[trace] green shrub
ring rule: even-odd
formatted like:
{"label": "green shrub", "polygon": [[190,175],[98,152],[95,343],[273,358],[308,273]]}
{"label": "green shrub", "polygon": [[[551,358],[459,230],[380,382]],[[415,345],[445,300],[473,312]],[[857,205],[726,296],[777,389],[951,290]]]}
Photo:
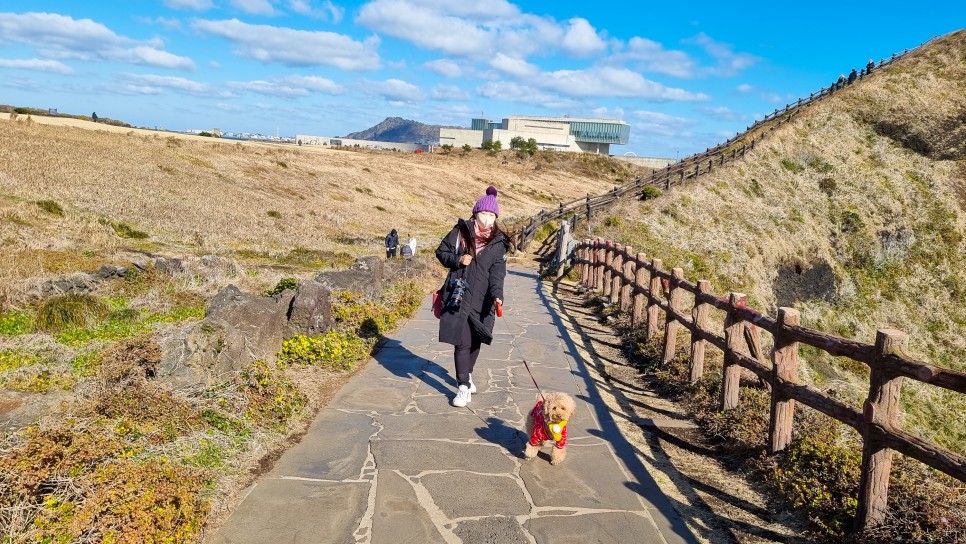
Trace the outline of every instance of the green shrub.
{"label": "green shrub", "polygon": [[281,293],[286,290],[296,290],[298,286],[298,280],[295,278],[281,278],[274,288],[264,292],[265,296],[274,296]]}
{"label": "green shrub", "polygon": [[832,197],[837,187],[836,181],[830,177],[826,177],[819,181],[819,189],[829,197]]}
{"label": "green shrub", "polygon": [[259,360],[243,371],[240,378],[244,387],[247,406],[245,410],[246,418],[256,424],[278,430],[283,430],[288,421],[306,406],[307,398],[285,374],[279,365],[271,365]]}
{"label": "green shrub", "polygon": [[149,237],[147,233],[137,230],[125,223],[121,222],[122,223],[111,223],[112,228],[117,235],[123,238],[138,239],[145,239]]}
{"label": "green shrub", "polygon": [[30,332],[31,321],[30,316],[27,312],[15,310],[12,310],[0,313],[0,335],[7,335],[11,336],[25,334]]}
{"label": "green shrub", "polygon": [[617,216],[610,216],[604,219],[604,226],[615,228],[620,226],[624,223],[621,218]]}
{"label": "green shrub", "polygon": [[68,294],[49,298],[38,308],[35,320],[35,327],[40,330],[51,332],[59,332],[90,327],[104,319],[109,313],[109,307],[99,298],[88,294]]}
{"label": "green shrub", "polygon": [[40,207],[40,208],[49,213],[56,216],[60,217],[64,217],[64,211],[62,207],[56,202],[52,200],[42,200],[35,203]]}
{"label": "green shrub", "polygon": [[280,364],[289,364],[309,366],[323,366],[331,368],[351,369],[353,365],[367,358],[374,343],[351,332],[330,331],[322,335],[313,337],[298,335],[284,342],[278,357]]}
{"label": "green shrub", "polygon": [[662,195],[662,191],[658,188],[653,186],[645,186],[641,192],[640,200],[649,200],[658,197]]}
{"label": "green shrub", "polygon": [[468,154],[472,151],[472,147],[468,144],[464,144],[462,147],[463,156]]}
{"label": "green shrub", "polygon": [[781,165],[784,169],[793,173],[799,173],[803,172],[805,168],[801,165],[791,160],[787,159],[781,159]]}
{"label": "green shrub", "polygon": [[267,210],[266,215],[275,219],[281,219],[282,215],[279,211],[275,210]]}

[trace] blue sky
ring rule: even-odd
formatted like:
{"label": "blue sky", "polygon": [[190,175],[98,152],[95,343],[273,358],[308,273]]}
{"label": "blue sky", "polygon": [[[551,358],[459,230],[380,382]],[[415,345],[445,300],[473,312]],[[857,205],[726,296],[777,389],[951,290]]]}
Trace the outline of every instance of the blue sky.
{"label": "blue sky", "polygon": [[40,0],[24,1],[0,0],[0,103],[115,118],[139,126],[178,130],[219,128],[226,131],[339,136],[369,127],[391,115],[433,124],[468,126],[472,117],[500,118],[510,115],[563,115],[622,119],[632,126],[630,144],[612,147],[612,153],[675,158],[700,151],[730,137],[770,111],[831,83],[840,74],[965,26],[966,1],[909,2],[651,2],[395,0],[135,0],[104,2]]}

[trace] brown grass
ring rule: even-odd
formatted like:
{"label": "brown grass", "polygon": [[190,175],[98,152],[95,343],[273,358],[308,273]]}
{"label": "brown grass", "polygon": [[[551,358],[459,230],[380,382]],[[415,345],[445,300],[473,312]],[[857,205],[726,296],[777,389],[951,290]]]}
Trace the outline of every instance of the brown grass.
{"label": "brown grass", "polygon": [[[783,264],[825,262],[835,274],[832,298],[809,297],[794,304],[801,312],[803,325],[872,343],[877,327],[895,327],[910,334],[909,355],[942,366],[966,370],[966,265],[966,210],[962,196],[966,149],[957,149],[947,134],[963,132],[966,97],[961,91],[966,80],[966,31],[959,31],[807,109],[794,122],[776,131],[738,163],[648,202],[627,201],[595,217],[591,232],[664,259],[666,268],[681,266],[690,280],[709,278],[716,293],[747,292],[753,306],[774,314],[777,307],[776,279]],[[962,453],[966,450],[966,398],[907,380],[903,390],[905,428]],[[818,353],[806,353],[802,377],[848,399],[864,399],[868,386],[866,374]]]}

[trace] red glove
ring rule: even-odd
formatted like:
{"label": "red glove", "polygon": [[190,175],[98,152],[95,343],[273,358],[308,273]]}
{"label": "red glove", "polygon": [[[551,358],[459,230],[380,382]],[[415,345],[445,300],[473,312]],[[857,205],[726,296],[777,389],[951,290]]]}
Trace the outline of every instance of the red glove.
{"label": "red glove", "polygon": [[503,315],[502,303],[497,301],[496,306],[496,313],[497,317],[502,317]]}

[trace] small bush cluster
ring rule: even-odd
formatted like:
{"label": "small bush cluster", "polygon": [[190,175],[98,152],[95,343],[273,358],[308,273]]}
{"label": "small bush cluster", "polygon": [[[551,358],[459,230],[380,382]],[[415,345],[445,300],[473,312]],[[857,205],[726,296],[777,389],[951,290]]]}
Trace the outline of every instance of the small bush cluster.
{"label": "small bush cluster", "polygon": [[274,296],[280,294],[286,290],[296,290],[298,286],[298,280],[295,278],[281,278],[274,288],[265,291],[265,296]]}
{"label": "small bush cluster", "polygon": [[13,310],[0,313],[0,335],[14,336],[28,333],[31,329],[31,323],[30,316],[26,311]]}
{"label": "small bush cluster", "polygon": [[241,373],[240,381],[245,394],[246,405],[244,412],[246,419],[257,425],[281,431],[292,417],[300,412],[307,405],[307,397],[299,391],[294,382],[286,376],[283,369],[277,364],[271,364],[258,360]]}
{"label": "small bush cluster", "polygon": [[365,359],[369,354],[373,345],[373,340],[362,338],[351,332],[330,331],[322,335],[311,337],[303,335],[297,335],[284,342],[278,356],[279,363],[287,365],[322,366],[346,370],[351,369],[354,364]]}
{"label": "small bush cluster", "polygon": [[56,201],[50,200],[42,200],[35,203],[46,212],[59,217],[63,217],[65,215],[62,207]]}
{"label": "small bush cluster", "polygon": [[35,317],[34,324],[37,329],[49,332],[58,332],[82,328],[91,327],[105,318],[109,312],[108,306],[99,298],[93,295],[72,293],[66,295],[50,297],[39,306]]}

